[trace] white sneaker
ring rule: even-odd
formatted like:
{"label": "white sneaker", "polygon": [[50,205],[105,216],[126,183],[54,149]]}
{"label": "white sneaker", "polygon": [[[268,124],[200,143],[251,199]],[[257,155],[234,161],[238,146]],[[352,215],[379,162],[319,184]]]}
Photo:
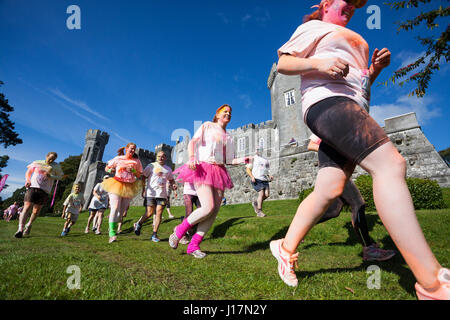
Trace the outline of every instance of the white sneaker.
{"label": "white sneaker", "polygon": [[275,240],[270,242],[270,248],[273,255],[278,261],[278,271],[279,275],[284,282],[288,285],[294,287],[298,286],[298,280],[295,273],[295,268],[297,265],[298,256],[298,252],[294,254],[290,254],[286,252],[282,248],[282,244],[284,239]]}
{"label": "white sneaker", "polygon": [[174,227],[174,231],[169,237],[169,241],[168,241],[171,248],[176,249],[177,249],[178,245],[178,244],[180,240],[177,236],[175,232],[176,227],[175,229]]}
{"label": "white sneaker", "polygon": [[196,250],[191,253],[188,254],[191,255],[196,258],[201,259],[205,257],[206,255],[207,254],[203,252],[199,249],[197,250]]}
{"label": "white sneaker", "polygon": [[183,236],[180,240],[179,243],[185,245],[185,244],[189,244],[190,241],[188,237],[187,236]]}

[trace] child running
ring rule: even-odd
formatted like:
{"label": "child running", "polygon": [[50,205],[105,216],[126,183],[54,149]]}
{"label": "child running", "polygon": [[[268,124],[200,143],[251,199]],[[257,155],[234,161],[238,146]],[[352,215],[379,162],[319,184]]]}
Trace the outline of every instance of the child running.
{"label": "child running", "polygon": [[132,199],[138,194],[142,187],[142,181],[140,180],[142,173],[142,164],[135,153],[136,149],[136,144],[132,143],[128,143],[125,147],[120,148],[118,151],[118,155],[107,163],[105,170],[108,172],[114,172],[114,177],[103,181],[101,185],[104,190],[109,194],[110,209],[109,222],[109,243],[117,242],[117,232],[118,224],[123,214],[127,210]]}
{"label": "child running", "polygon": [[[192,183],[185,182],[183,188],[183,197],[185,208],[185,214],[184,219],[186,219],[192,213],[194,209],[195,204],[196,208],[200,208],[201,204],[194,186]],[[179,243],[184,244],[188,244],[190,241],[195,232],[192,227],[191,229],[187,230],[186,234],[181,238]]]}
{"label": "child running", "polygon": [[225,189],[230,189],[234,186],[224,164],[231,164],[235,165],[243,163],[248,163],[250,158],[246,157],[239,159],[234,159],[234,147],[232,137],[227,133],[226,128],[231,119],[232,108],[226,104],[218,108],[212,122],[206,122],[201,125],[189,143],[188,147],[189,155],[189,162],[174,171],[179,174],[176,181],[193,183],[196,191],[201,203],[201,207],[192,212],[181,224],[175,227],[174,232],[169,238],[169,246],[176,249],[180,240],[192,226],[197,225],[197,231],[193,236],[187,248],[187,253],[196,258],[203,258],[207,255],[200,250],[200,244],[213,224],[220,208]]}
{"label": "child running", "polygon": [[73,191],[66,199],[63,204],[64,205],[63,209],[63,213],[66,214],[66,219],[61,236],[66,236],[69,232],[71,227],[75,224],[78,219],[79,214],[84,204],[84,199],[80,191],[80,187],[77,183],[73,187]]}
{"label": "child running", "polygon": [[367,0],[322,0],[313,14],[305,17],[305,23],[299,26],[289,41],[279,49],[278,72],[288,75],[301,75],[302,104],[304,120],[313,133],[322,139],[318,155],[321,166],[317,175],[314,191],[300,204],[284,239],[275,240],[270,243],[272,253],[278,262],[278,272],[282,280],[290,286],[298,286],[298,280],[294,270],[298,257],[297,248],[300,242],[320,218],[332,202],[341,195],[347,182],[358,164],[372,176],[374,199],[378,214],[394,242],[417,280],[415,287],[418,299],[450,299],[450,271],[439,264],[427,243],[417,219],[411,197],[405,180],[406,170],[406,162],[383,130],[364,108],[370,101],[370,87],[382,70],[390,64],[391,54],[387,48],[374,50],[369,68],[369,47],[366,41],[358,34],[345,27],[353,16],[355,9],[363,7]]}
{"label": "child running", "polygon": [[[93,227],[92,231],[97,235],[101,234],[101,223],[102,225],[104,211],[108,208],[109,199],[108,197],[108,193],[102,188],[101,183],[97,183],[93,190],[93,196],[90,203],[89,208],[89,213],[90,213],[85,231],[85,233],[89,233],[90,226],[93,219]],[[111,177],[108,175],[103,176],[103,181]]]}
{"label": "child running", "polygon": [[154,242],[159,242],[160,240],[157,235],[162,216],[167,200],[167,184],[169,183],[171,188],[175,190],[177,189],[172,173],[171,168],[165,164],[167,157],[163,151],[159,151],[157,155],[157,161],[149,164],[144,170],[143,174],[147,179],[146,185],[143,186],[142,194],[145,199],[146,207],[146,211],[142,217],[134,224],[134,233],[139,236],[144,222],[156,212],[156,217],[154,218],[153,233],[150,240]]}

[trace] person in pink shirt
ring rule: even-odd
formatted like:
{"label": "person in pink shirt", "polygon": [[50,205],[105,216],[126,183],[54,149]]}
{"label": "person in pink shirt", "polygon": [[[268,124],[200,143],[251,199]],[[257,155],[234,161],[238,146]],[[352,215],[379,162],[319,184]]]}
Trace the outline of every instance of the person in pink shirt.
{"label": "person in pink shirt", "polygon": [[[19,222],[18,229],[14,236],[17,238],[21,238],[25,235],[30,235],[32,224],[39,214],[43,206],[48,199],[55,180],[59,180],[63,179],[63,172],[59,164],[55,162],[58,156],[56,152],[49,152],[47,155],[45,160],[36,160],[27,166],[28,169],[25,175],[26,177],[26,181],[25,186],[27,190],[24,197],[24,206],[19,218]],[[27,224],[25,225],[30,210],[32,210],[30,218]]]}
{"label": "person in pink shirt", "polygon": [[104,190],[109,194],[110,209],[109,222],[109,242],[111,243],[117,241],[117,232],[118,224],[125,212],[128,208],[131,201],[140,191],[142,188],[141,176],[143,171],[142,164],[135,153],[136,149],[136,145],[133,143],[128,143],[126,147],[120,148],[118,151],[118,155],[107,163],[105,170],[108,172],[115,172],[114,177],[103,181],[101,185]]}
{"label": "person in pink shirt", "polygon": [[413,204],[405,179],[407,164],[385,132],[367,112],[370,96],[370,87],[382,70],[390,64],[391,53],[387,48],[375,49],[369,62],[369,46],[361,36],[346,27],[356,9],[364,6],[367,0],[322,0],[313,14],[306,16],[303,24],[299,26],[288,42],[279,49],[278,72],[288,75],[301,75],[302,106],[304,121],[314,134],[322,139],[318,153],[320,165],[313,192],[300,204],[284,239],[275,240],[270,243],[270,248],[278,263],[278,272],[282,280],[290,286],[298,286],[298,280],[294,271],[298,258],[297,246],[318,221],[328,207],[342,192],[357,164],[372,176],[375,205],[382,222],[417,280],[415,287],[418,299],[450,299],[450,271],[439,264],[427,243],[416,217]]}
{"label": "person in pink shirt", "polygon": [[17,202],[14,202],[13,204],[4,211],[4,217],[5,221],[9,221],[8,222],[17,214],[19,206]]}
{"label": "person in pink shirt", "polygon": [[177,248],[180,241],[189,229],[196,225],[197,229],[190,242],[187,248],[187,253],[196,258],[203,258],[207,255],[200,250],[200,244],[214,222],[220,208],[225,189],[229,189],[233,188],[233,184],[224,164],[231,164],[235,165],[249,162],[249,157],[235,159],[234,152],[234,147],[232,137],[227,133],[226,128],[231,119],[232,108],[226,104],[217,109],[212,122],[206,122],[201,125],[189,143],[188,147],[189,157],[189,162],[174,171],[174,174],[178,174],[177,181],[184,183],[186,182],[194,184],[201,206],[184,219],[182,223],[174,228],[174,233],[169,236],[169,244],[173,249]]}

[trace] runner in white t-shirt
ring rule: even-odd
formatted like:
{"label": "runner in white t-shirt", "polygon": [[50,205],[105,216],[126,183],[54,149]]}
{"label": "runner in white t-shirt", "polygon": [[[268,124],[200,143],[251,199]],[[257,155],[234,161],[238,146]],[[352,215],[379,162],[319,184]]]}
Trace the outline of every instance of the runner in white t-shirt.
{"label": "runner in white t-shirt", "polygon": [[258,146],[256,150],[256,154],[253,158],[252,162],[246,166],[246,172],[251,179],[251,182],[253,187],[257,193],[257,199],[251,203],[258,217],[263,217],[267,216],[262,212],[263,201],[267,199],[270,195],[269,185],[269,181],[273,181],[273,177],[269,175],[269,161],[262,156],[263,147]]}
{"label": "runner in white t-shirt", "polygon": [[153,228],[153,233],[151,239],[154,242],[158,242],[161,240],[157,237],[157,233],[160,224],[162,213],[166,205],[168,193],[167,192],[167,182],[169,182],[173,190],[177,190],[177,186],[174,180],[170,166],[165,165],[167,157],[163,150],[157,153],[157,161],[150,164],[143,170],[143,175],[147,178],[142,191],[142,195],[145,200],[146,211],[142,217],[134,224],[134,231],[136,235],[140,235],[143,223],[156,212]]}
{"label": "runner in white t-shirt", "polygon": [[270,243],[272,253],[278,262],[278,272],[282,280],[290,286],[298,286],[298,280],[294,270],[298,257],[297,246],[320,218],[331,203],[342,194],[345,185],[357,164],[372,176],[374,198],[378,213],[390,235],[417,280],[415,287],[419,299],[450,299],[450,270],[441,267],[431,250],[418,223],[411,197],[405,180],[406,170],[406,162],[384,131],[364,108],[369,99],[367,87],[373,83],[382,70],[390,64],[391,53],[386,47],[381,50],[375,49],[369,62],[369,47],[366,41],[358,34],[346,28],[356,8],[362,8],[368,0],[322,0],[314,13],[306,17],[289,41],[278,50],[279,59],[277,71],[286,75],[300,75],[302,79],[301,89],[304,121],[314,134],[322,139],[318,152],[320,164],[314,190],[299,206],[284,239],[275,240]]}

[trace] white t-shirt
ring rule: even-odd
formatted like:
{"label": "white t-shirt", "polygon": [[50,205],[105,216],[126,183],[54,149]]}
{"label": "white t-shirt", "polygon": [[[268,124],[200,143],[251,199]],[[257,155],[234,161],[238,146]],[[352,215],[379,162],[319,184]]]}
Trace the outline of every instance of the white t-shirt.
{"label": "white t-shirt", "polygon": [[268,181],[269,167],[269,161],[266,159],[257,155],[255,155],[252,162],[246,166],[252,170],[252,174],[254,177],[256,179],[264,181]]}
{"label": "white t-shirt", "polygon": [[[189,153],[194,155],[196,161],[218,164],[231,164],[235,163],[234,159],[235,155],[233,138],[216,123],[210,121],[203,123],[194,135],[189,145]],[[192,151],[191,148],[195,148]]]}
{"label": "white t-shirt", "polygon": [[97,183],[93,190],[94,191],[100,196],[100,201],[94,194],[90,202],[89,209],[92,209],[96,210],[102,208],[107,208],[109,199],[108,196],[108,192],[104,190],[100,183]]}
{"label": "white t-shirt", "polygon": [[146,190],[146,197],[163,198],[167,198],[167,189],[166,185],[168,180],[173,180],[174,178],[172,174],[172,171],[170,167],[166,165],[162,166],[159,163],[155,162],[150,164],[144,169],[143,174],[147,179]]}
{"label": "white t-shirt", "polygon": [[185,182],[184,185],[183,190],[183,194],[197,196],[197,192],[196,192],[194,184],[187,182]]}
{"label": "white t-shirt", "polygon": [[[29,170],[32,170],[32,175],[30,179],[30,183],[31,183],[30,187],[42,189],[44,191],[48,194],[50,194],[54,181],[62,179],[63,175],[63,171],[58,163],[53,162],[50,164],[45,163],[45,160],[37,160],[27,166]],[[50,178],[45,173],[45,172],[50,173]]]}
{"label": "white t-shirt", "polygon": [[278,57],[285,53],[300,58],[315,58],[319,59],[328,58],[341,58],[349,64],[349,73],[344,79],[334,79],[326,74],[315,72],[304,73],[301,77],[302,109],[304,117],[309,107],[315,103],[329,97],[338,96],[345,96],[350,98],[368,111],[370,99],[370,86],[368,65],[369,53],[369,47],[367,43],[360,35],[353,31],[341,26],[317,20],[312,20],[299,26],[288,42],[283,45],[278,51]]}
{"label": "white t-shirt", "polygon": [[78,214],[80,211],[84,203],[84,199],[82,194],[81,193],[75,194],[76,193],[71,193],[66,199],[63,204],[63,205],[67,206],[66,211],[74,214]]}

